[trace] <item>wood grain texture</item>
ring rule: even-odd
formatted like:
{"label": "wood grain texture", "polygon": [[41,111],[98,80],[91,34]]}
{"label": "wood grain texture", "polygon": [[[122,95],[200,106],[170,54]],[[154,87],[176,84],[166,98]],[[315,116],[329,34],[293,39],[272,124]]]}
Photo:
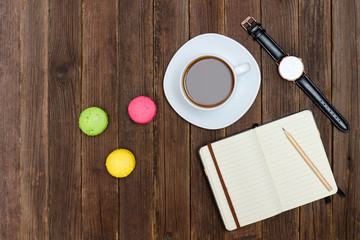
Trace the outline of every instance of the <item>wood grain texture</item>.
{"label": "wood grain texture", "polygon": [[[190,175],[191,179],[191,197],[190,201],[191,207],[191,239],[223,239],[226,230],[222,222],[220,214],[217,207],[207,179],[204,173],[202,164],[198,152],[199,148],[209,142],[226,136],[224,130],[211,131],[213,130],[207,130],[191,125],[190,130],[190,151],[191,171]],[[209,0],[202,1],[190,0],[190,37],[192,38],[200,34],[211,32],[224,34],[225,29],[224,18],[224,1],[220,0],[213,1]]]}
{"label": "wood grain texture", "polygon": [[[277,66],[271,58],[266,52],[262,51],[262,68],[263,72],[262,89],[262,119],[264,123],[298,111],[299,109],[299,90],[297,86],[280,78],[277,70]],[[285,51],[291,55],[298,55],[298,2],[294,0],[290,1],[272,0],[264,0],[261,2],[262,12],[262,23],[267,32]],[[299,238],[299,208],[286,212],[264,221],[263,222],[263,239],[273,239],[275,235],[277,239],[285,239],[290,240]]]}
{"label": "wood grain texture", "polygon": [[[249,15],[260,20],[260,1],[248,1],[242,2],[235,0],[225,0],[225,23],[226,35],[234,39],[247,48],[250,53],[255,57],[261,71],[261,48],[258,43],[254,41],[252,37],[241,27],[240,23]],[[261,87],[260,89],[257,98],[247,113],[238,121],[226,128],[227,137],[249,128],[251,128],[256,123],[261,124]],[[243,227],[239,230],[226,233],[225,239],[261,239],[262,233],[262,224],[260,221],[259,223],[253,224]]]}
{"label": "wood grain texture", "polygon": [[[329,1],[319,1],[313,0],[309,1],[299,0],[299,40],[299,57],[303,59],[305,70],[307,74],[315,84],[330,101],[331,97],[331,5]],[[326,203],[322,200],[304,206],[300,208],[300,239],[317,239],[322,238],[327,239],[331,239],[332,205]],[[329,161],[332,162],[332,125],[330,121],[312,101],[306,94],[300,91],[300,109],[312,109],[314,114]]]}
{"label": "wood grain texture", "polygon": [[[0,4],[0,190],[0,239],[238,239],[360,239],[360,176],[360,106],[360,42],[360,2],[356,0],[330,1],[302,0],[255,0],[247,1],[225,0],[134,0],[82,1],[56,0],[2,0]],[[338,185],[345,193],[347,197],[332,196],[333,204],[327,205],[321,200],[231,232],[225,229],[198,155],[198,149],[209,141],[217,140],[249,128],[255,123],[264,123],[307,108],[313,110]],[[262,71],[262,85],[258,97],[248,112],[238,121],[225,129],[214,131],[198,128],[185,121],[172,109],[163,93],[163,79],[168,63],[176,51],[190,38],[209,32],[224,34],[240,42],[254,55]],[[279,77],[276,64],[240,26],[240,22],[248,15],[255,17],[280,46],[290,54],[300,56],[305,64],[305,70],[312,80],[349,122],[351,127],[350,133],[343,133],[332,126],[330,122],[302,91]],[[115,179],[106,172],[105,161],[108,154],[117,148],[125,148],[134,152],[137,163],[133,173],[124,179]],[[89,138],[78,129],[78,118],[81,110],[92,106],[102,107],[108,114],[109,125],[103,134]],[[144,125],[135,123],[128,117],[127,108],[130,101],[141,94],[154,99],[159,108],[154,121]]]}
{"label": "wood grain texture", "polygon": [[82,109],[94,106],[100,107],[106,111],[109,119],[109,123],[105,131],[101,134],[95,137],[90,137],[82,134],[82,230],[83,239],[118,239],[118,215],[119,211],[118,190],[118,180],[110,175],[107,171],[105,165],[106,157],[114,150],[118,148],[118,105],[117,56],[117,15],[118,3],[114,0],[110,0],[105,2],[86,0],[83,3],[83,26],[82,30],[83,34],[82,97]]}
{"label": "wood grain texture", "polygon": [[360,7],[359,1],[351,0],[341,3],[333,0],[332,11],[332,39],[333,43],[332,48],[332,95],[333,104],[340,109],[344,117],[349,121],[350,127],[350,133],[343,133],[334,128],[333,131],[333,165],[335,178],[339,187],[343,189],[347,195],[344,199],[337,197],[333,197],[333,224],[332,239],[360,239],[360,194],[359,190],[360,182],[360,159],[359,155],[360,151],[360,109],[359,105],[360,101],[360,70],[359,66],[360,60],[360,19],[359,17]]}
{"label": "wood grain texture", "polygon": [[154,238],[155,233],[154,188],[154,169],[153,122],[145,124],[139,124],[134,122],[129,118],[127,110],[128,105],[133,98],[143,95],[151,97],[154,97],[153,50],[153,1],[129,0],[125,1],[120,1],[119,12],[119,79],[120,83],[119,100],[119,147],[128,149],[134,153],[136,160],[136,166],[132,174],[125,179],[120,179],[120,232],[119,239],[141,239]]}
{"label": "wood grain texture", "polygon": [[154,88],[155,100],[158,106],[157,115],[154,121],[154,159],[155,181],[156,221],[156,232],[155,239],[190,239],[190,161],[189,138],[189,124],[178,115],[171,107],[164,96],[163,87],[163,80],[166,69],[172,57],[179,48],[187,41],[189,36],[188,13],[188,0],[174,1],[155,0],[154,11],[154,25],[155,29],[154,36],[154,78],[155,76]]}
{"label": "wood grain texture", "polygon": [[48,158],[48,54],[48,1],[33,1],[23,0],[20,2],[21,10],[20,28],[21,70],[21,86],[20,99],[21,103],[20,118],[21,146],[20,144],[20,177],[21,193],[20,202],[21,202],[20,235],[20,239],[46,239],[49,237],[48,198],[49,183]]}
{"label": "wood grain texture", "polygon": [[20,8],[19,1],[0,1],[0,17],[1,15],[0,27],[0,120],[0,191],[1,195],[0,200],[0,239],[20,239],[20,224],[19,220],[20,216],[20,186],[19,181],[20,167],[20,156],[19,152],[20,146],[20,132],[19,128],[20,124],[20,101],[19,97],[20,91],[20,53],[19,49],[20,41],[20,34],[19,30],[20,24]]}
{"label": "wood grain texture", "polygon": [[50,235],[52,239],[81,239],[81,135],[77,124],[81,108],[81,2],[68,0],[67,1],[57,0],[49,2],[49,13],[50,17],[49,34],[49,113],[49,197],[49,209]]}

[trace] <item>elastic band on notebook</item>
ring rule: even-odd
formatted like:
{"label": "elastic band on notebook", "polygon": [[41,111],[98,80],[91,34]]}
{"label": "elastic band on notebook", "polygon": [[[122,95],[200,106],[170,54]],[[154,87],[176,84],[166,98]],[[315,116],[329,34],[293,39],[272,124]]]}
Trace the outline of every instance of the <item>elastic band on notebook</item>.
{"label": "elastic band on notebook", "polygon": [[215,155],[212,148],[211,143],[207,143],[208,148],[212,158],[218,175],[224,192],[229,206],[234,219],[236,224],[237,228],[240,228],[240,225],[237,218],[236,213],[231,200],[228,192],[224,181],[215,157]]}

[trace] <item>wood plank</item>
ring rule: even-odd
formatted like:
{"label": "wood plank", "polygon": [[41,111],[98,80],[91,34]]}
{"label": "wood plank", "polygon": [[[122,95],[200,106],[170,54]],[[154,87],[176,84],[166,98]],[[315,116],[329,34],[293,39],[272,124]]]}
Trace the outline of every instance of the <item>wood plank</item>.
{"label": "wood plank", "polygon": [[21,208],[21,221],[20,239],[45,239],[49,238],[48,202],[48,183],[49,179],[48,164],[48,74],[47,70],[48,64],[47,58],[48,54],[48,1],[36,1],[22,0],[20,3],[21,9],[20,32],[21,46],[21,96],[20,128],[21,136],[20,159]]}
{"label": "wood plank", "polygon": [[335,177],[338,185],[347,195],[344,199],[334,196],[333,199],[333,224],[332,239],[360,239],[360,226],[359,222],[360,210],[360,194],[359,190],[360,180],[360,158],[359,154],[360,150],[360,110],[359,106],[360,98],[360,70],[359,66],[360,52],[360,18],[358,13],[360,12],[360,3],[356,0],[341,1],[343,2],[333,1],[332,10],[332,71],[332,95],[333,104],[340,110],[342,114],[350,123],[350,133],[343,133],[334,128],[333,131],[333,165]]}
{"label": "wood plank", "polygon": [[[303,60],[307,74],[329,100],[331,98],[331,6],[329,1],[319,1],[313,0],[309,1],[299,0],[299,55]],[[331,239],[332,204],[326,204],[322,199],[311,204],[306,205],[300,208],[300,239]],[[300,94],[300,109],[310,109],[313,111],[330,163],[332,162],[332,125],[330,121],[312,101],[302,91]]]}
{"label": "wood plank", "polygon": [[163,87],[163,78],[168,64],[175,52],[187,41],[189,36],[188,19],[188,0],[176,1],[155,0],[154,11],[154,21],[155,25],[154,40],[154,58],[155,76],[154,88],[155,98],[158,108],[157,116],[154,121],[154,153],[155,175],[156,223],[156,232],[155,239],[190,239],[190,162],[189,139],[189,124],[178,115],[171,107],[164,96]]}
{"label": "wood plank", "polygon": [[[294,85],[281,79],[277,70],[277,66],[268,54],[262,50],[262,71],[263,69],[262,90],[262,120],[265,123],[295,112],[299,111],[299,89]],[[298,55],[298,1],[294,0],[288,1],[275,0],[270,1],[264,0],[261,3],[262,25],[269,35],[287,52],[291,55]],[[275,235],[279,239],[299,239],[299,208],[286,212],[264,221],[263,222],[263,239],[273,239]]]}
{"label": "wood plank", "polygon": [[[191,204],[190,208],[191,220],[191,239],[224,239],[225,229],[222,221],[207,179],[204,173],[202,164],[198,153],[198,149],[209,141],[213,141],[225,137],[225,130],[223,129],[215,131],[203,129],[190,124],[190,145],[191,163],[190,167],[191,171],[191,190]],[[209,0],[201,1],[194,1],[190,0],[190,36],[191,38],[203,33],[212,32],[224,34],[225,29],[224,18],[224,1],[220,0],[214,1]]]}
{"label": "wood plank", "polygon": [[105,165],[106,157],[114,150],[118,148],[118,101],[117,60],[117,15],[118,5],[116,0],[112,0],[104,2],[87,0],[83,2],[83,40],[82,38],[83,46],[82,101],[82,109],[89,107],[96,106],[105,110],[108,113],[109,123],[106,130],[101,134],[94,137],[89,137],[82,133],[82,230],[84,239],[118,239],[118,212],[119,208],[118,193],[118,180],[110,175],[107,171]]}
{"label": "wood plank", "polygon": [[49,64],[48,68],[49,74],[49,165],[49,205],[50,235],[52,239],[81,239],[81,135],[77,124],[81,108],[81,2],[68,0],[64,1],[50,1],[49,8],[50,21],[49,32]]}
{"label": "wood plank", "polygon": [[[249,51],[255,58],[261,70],[261,48],[241,26],[240,24],[249,14],[256,19],[260,19],[260,0],[256,1],[250,1],[240,2],[236,0],[225,0],[225,23],[226,35],[236,40],[249,50]],[[261,90],[260,88],[257,98],[249,110],[240,120],[225,129],[228,137],[229,136],[250,128],[256,123],[261,124]],[[262,222],[260,222],[243,227],[239,230],[226,233],[225,238],[228,239],[261,239],[262,233]]]}
{"label": "wood plank", "polygon": [[136,160],[136,166],[132,174],[125,179],[120,179],[120,239],[145,239],[153,237],[155,233],[154,188],[154,144],[153,129],[154,121],[144,125],[133,122],[128,116],[127,107],[131,100],[137,96],[144,95],[153,98],[154,94],[153,53],[153,1],[129,0],[120,1],[119,10],[119,66],[120,92],[119,101],[120,105],[119,110],[119,147],[128,149],[134,153]]}
{"label": "wood plank", "polygon": [[20,145],[20,133],[19,129],[20,123],[20,101],[19,97],[20,87],[20,53],[19,49],[20,41],[20,34],[19,30],[20,22],[20,8],[19,1],[1,1],[0,6],[0,13],[1,17],[0,26],[0,61],[0,130],[1,134],[0,141],[0,191],[3,195],[0,199],[0,239],[20,239],[19,228],[20,230],[20,187],[19,183],[20,165],[19,153]]}

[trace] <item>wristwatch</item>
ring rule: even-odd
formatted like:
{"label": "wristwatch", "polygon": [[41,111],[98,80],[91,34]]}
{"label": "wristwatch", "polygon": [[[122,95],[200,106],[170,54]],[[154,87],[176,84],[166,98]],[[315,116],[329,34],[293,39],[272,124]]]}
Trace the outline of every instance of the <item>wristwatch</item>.
{"label": "wristwatch", "polygon": [[253,37],[272,58],[278,66],[279,75],[284,79],[292,82],[299,86],[332,122],[338,129],[344,132],[349,132],[350,128],[349,124],[345,119],[325,97],[304,72],[304,65],[301,59],[295,56],[291,56],[288,54],[272,39],[255,19],[251,17],[247,17],[241,24],[244,29]]}

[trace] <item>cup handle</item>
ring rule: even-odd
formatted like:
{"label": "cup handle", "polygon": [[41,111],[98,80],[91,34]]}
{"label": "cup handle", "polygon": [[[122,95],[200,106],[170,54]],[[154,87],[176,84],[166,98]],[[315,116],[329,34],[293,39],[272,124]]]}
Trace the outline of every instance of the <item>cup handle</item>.
{"label": "cup handle", "polygon": [[244,63],[235,67],[235,71],[236,75],[240,75],[247,72],[251,70],[250,64],[246,62],[247,63]]}

